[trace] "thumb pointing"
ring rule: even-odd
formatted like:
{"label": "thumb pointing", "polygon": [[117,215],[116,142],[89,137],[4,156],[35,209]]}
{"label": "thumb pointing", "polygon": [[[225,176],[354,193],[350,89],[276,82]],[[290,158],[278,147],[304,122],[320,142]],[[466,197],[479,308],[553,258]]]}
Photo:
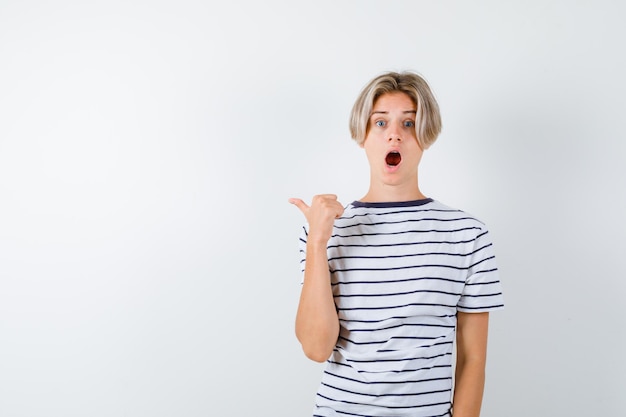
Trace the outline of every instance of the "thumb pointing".
{"label": "thumb pointing", "polygon": [[300,211],[304,213],[309,207],[304,201],[298,198],[290,198],[288,199],[289,203],[290,203],[296,206]]}

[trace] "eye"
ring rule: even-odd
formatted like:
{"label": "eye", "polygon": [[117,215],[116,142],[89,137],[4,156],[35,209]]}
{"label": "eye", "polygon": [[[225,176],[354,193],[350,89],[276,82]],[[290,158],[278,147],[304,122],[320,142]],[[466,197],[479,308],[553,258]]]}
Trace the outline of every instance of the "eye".
{"label": "eye", "polygon": [[381,120],[377,120],[376,122],[375,120],[375,125],[379,127],[384,127],[385,125],[385,121]]}
{"label": "eye", "polygon": [[415,122],[411,120],[408,120],[404,122],[404,127],[415,127]]}

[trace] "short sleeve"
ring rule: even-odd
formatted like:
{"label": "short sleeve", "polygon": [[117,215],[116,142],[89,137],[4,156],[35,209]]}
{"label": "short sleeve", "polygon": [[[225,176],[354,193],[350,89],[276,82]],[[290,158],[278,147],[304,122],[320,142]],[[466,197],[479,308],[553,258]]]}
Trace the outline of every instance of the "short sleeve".
{"label": "short sleeve", "polygon": [[465,284],[459,301],[457,305],[457,310],[461,312],[487,312],[501,309],[504,307],[504,303],[500,279],[496,261],[494,247],[489,232],[483,228],[475,238],[472,252],[470,258]]}
{"label": "short sleeve", "polygon": [[306,249],[308,233],[308,225],[304,225],[302,228],[299,239],[299,244],[300,266],[302,274],[301,277],[301,285],[304,280],[304,275],[306,260]]}

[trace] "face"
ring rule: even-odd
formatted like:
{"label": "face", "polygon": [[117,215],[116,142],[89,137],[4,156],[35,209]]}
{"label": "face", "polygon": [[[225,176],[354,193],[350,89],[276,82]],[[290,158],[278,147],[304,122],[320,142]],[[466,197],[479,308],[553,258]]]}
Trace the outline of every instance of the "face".
{"label": "face", "polygon": [[423,152],[417,140],[415,128],[416,106],[408,95],[402,92],[394,92],[381,95],[375,102],[368,123],[368,132],[364,141],[361,145],[365,150],[370,165],[371,179],[387,185],[396,185],[417,183],[417,169],[422,156]]}

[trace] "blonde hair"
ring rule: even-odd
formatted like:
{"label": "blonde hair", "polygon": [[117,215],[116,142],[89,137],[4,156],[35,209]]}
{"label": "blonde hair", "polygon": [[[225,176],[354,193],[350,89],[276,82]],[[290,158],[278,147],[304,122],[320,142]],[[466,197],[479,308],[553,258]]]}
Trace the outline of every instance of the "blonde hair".
{"label": "blonde hair", "polygon": [[426,149],[435,142],[441,130],[442,123],[438,104],[426,81],[416,73],[407,71],[403,72],[386,72],[372,79],[363,89],[355,102],[351,112],[349,125],[351,136],[358,144],[362,144],[367,136],[372,109],[377,99],[383,94],[395,92],[402,92],[408,95],[417,107],[416,122],[416,137],[422,149]]}

